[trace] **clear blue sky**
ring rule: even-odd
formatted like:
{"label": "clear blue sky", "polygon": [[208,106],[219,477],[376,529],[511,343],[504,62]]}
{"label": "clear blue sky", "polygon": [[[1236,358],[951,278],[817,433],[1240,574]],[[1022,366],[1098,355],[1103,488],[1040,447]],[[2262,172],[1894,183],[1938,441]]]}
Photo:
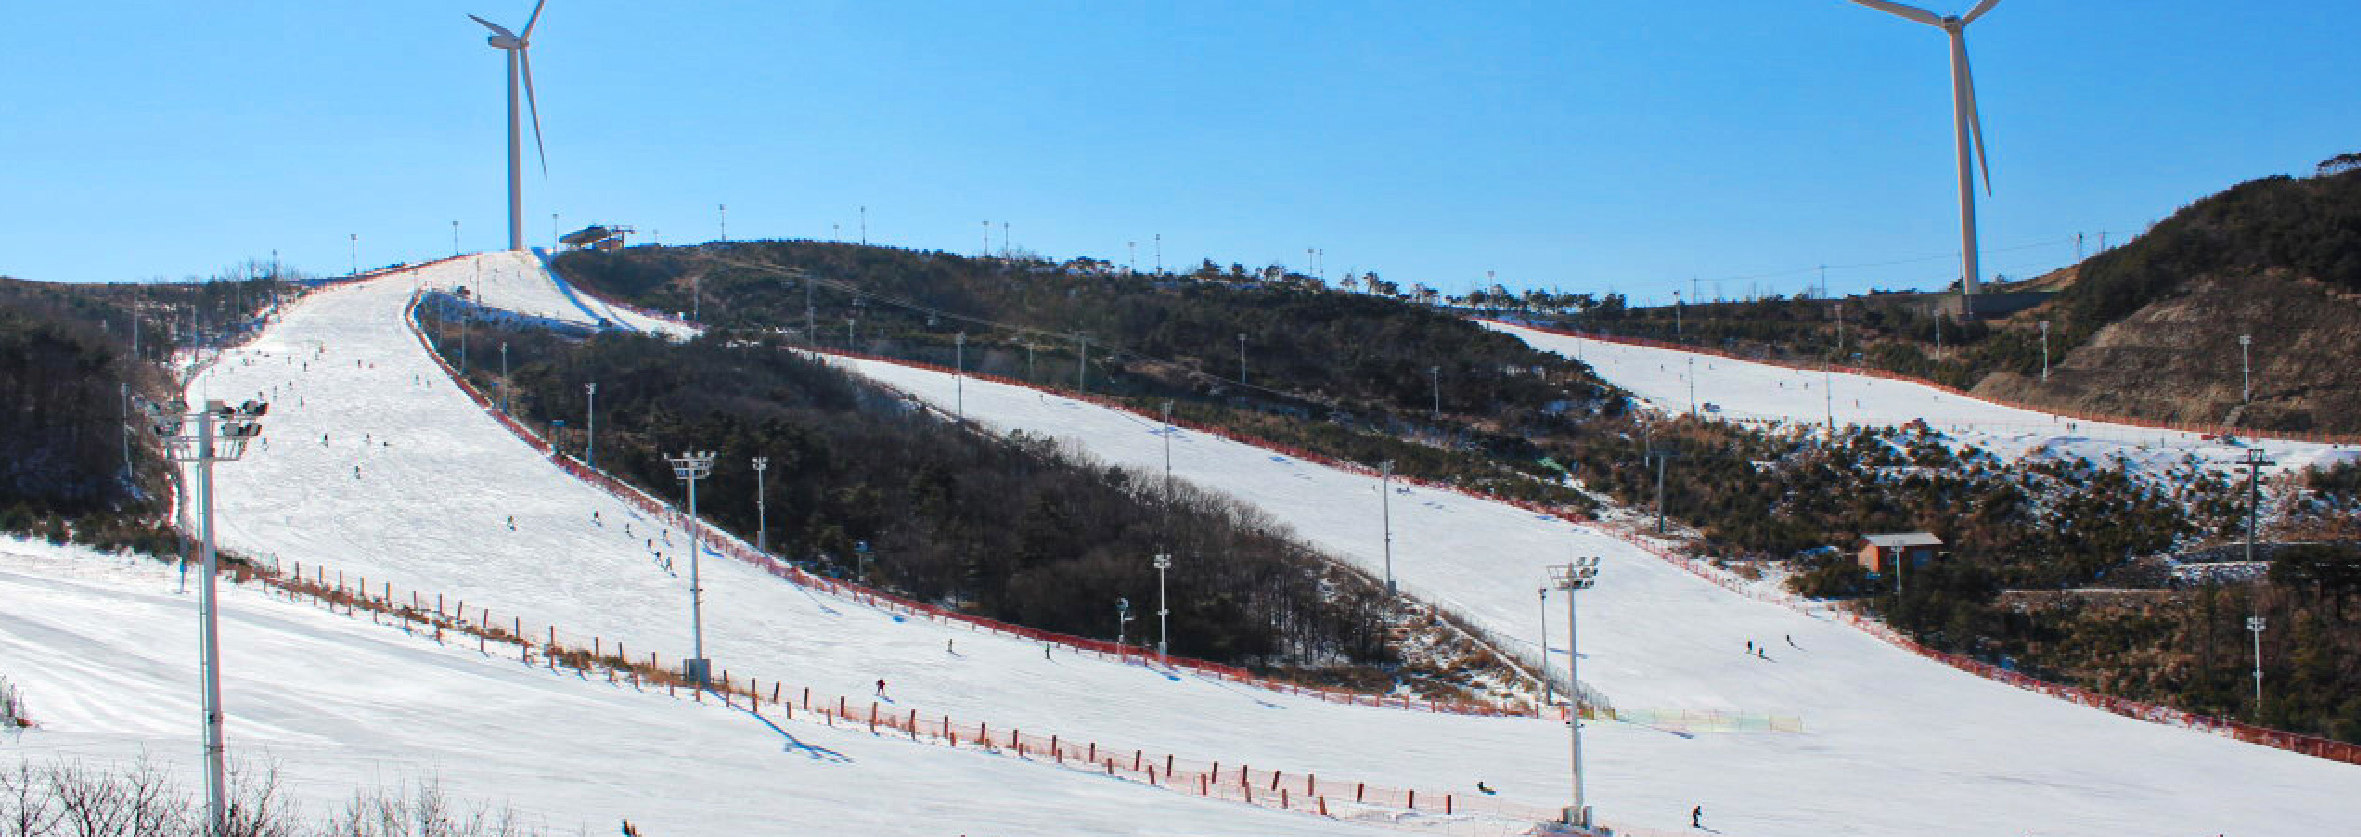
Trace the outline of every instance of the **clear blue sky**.
{"label": "clear blue sky", "polygon": [[[631,224],[672,244],[716,238],[716,204],[726,203],[731,237],[852,237],[864,204],[872,242],[970,252],[982,245],[982,221],[1010,222],[1013,244],[1050,256],[1125,259],[1125,244],[1163,234],[1166,264],[1216,260],[1302,267],[1307,247],[1325,248],[1329,275],[1353,268],[1460,292],[1496,270],[1503,285],[1616,291],[1663,300],[1695,276],[1735,296],[1754,286],[1792,293],[1818,278],[1814,266],[1917,261],[1828,272],[1834,290],[1938,285],[1951,279],[1956,237],[1945,46],[1941,32],[1838,0],[1481,3],[767,2],[664,3],[552,0],[534,43],[550,170],[527,175],[527,232],[546,244],[554,211],[570,230],[592,220]],[[0,274],[43,280],[130,280],[205,274],[273,252],[308,270],[342,273],[356,231],[363,266],[449,254],[453,219],[469,251],[504,243],[503,61],[465,12],[521,26],[528,0],[290,3],[13,4],[0,68]],[[2361,149],[2361,114],[2346,93],[2361,68],[2340,3],[2282,0],[2006,1],[1969,31],[1996,190],[1983,204],[1987,271],[2019,275],[2071,261],[2075,232],[2121,237],[2220,187]]]}

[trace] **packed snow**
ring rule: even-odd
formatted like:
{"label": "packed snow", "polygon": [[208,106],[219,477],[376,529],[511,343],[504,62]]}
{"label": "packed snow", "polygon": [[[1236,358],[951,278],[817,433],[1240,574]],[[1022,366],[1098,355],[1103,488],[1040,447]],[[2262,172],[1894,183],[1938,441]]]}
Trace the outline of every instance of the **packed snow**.
{"label": "packed snow", "polygon": [[[1727,709],[1803,716],[1806,733],[1686,733],[1610,722],[1585,727],[1589,797],[1607,823],[1685,829],[1690,806],[1704,805],[1707,824],[1728,835],[2209,833],[2310,834],[2361,815],[2352,767],[2105,714],[1975,678],[1914,656],[1840,624],[1720,589],[1600,532],[1449,492],[1411,489],[1392,495],[1396,571],[1406,592],[1459,612],[1501,635],[1530,637],[1546,617],[1562,665],[1564,600],[1537,601],[1544,566],[1584,554],[1603,558],[1604,580],[1581,600],[1582,679],[1622,709]],[[401,322],[412,289],[477,283],[477,265],[499,254],[307,295],[254,343],[229,352],[192,385],[191,398],[271,398],[266,445],[219,471],[223,544],[283,564],[300,560],[508,614],[677,659],[689,648],[684,536],[563,474],[455,390]],[[905,771],[868,752],[850,762],[797,761],[768,729],[744,729],[749,754],[692,763],[665,755],[737,747],[726,731],[669,715],[648,729],[626,710],[583,716],[562,711],[609,688],[511,667],[506,675],[401,670],[373,655],[298,639],[358,630],[289,615],[283,655],[237,644],[251,620],[232,620],[230,658],[285,656],[269,670],[329,689],[360,680],[332,662],[340,652],[385,675],[392,700],[354,684],[346,722],[322,733],[284,720],[318,695],[279,699],[260,687],[230,688],[233,745],[353,740],[354,750],[396,751],[421,723],[501,714],[507,733],[453,748],[515,759],[483,776],[551,818],[613,811],[561,789],[579,769],[603,771],[586,795],[652,787],[635,817],[689,824],[673,833],[721,833],[741,813],[878,825],[866,831],[1271,833],[1366,827],[1165,794],[1066,787],[1087,778],[940,748],[914,748]],[[1423,789],[1469,792],[1479,779],[1525,805],[1563,805],[1569,777],[1563,725],[1526,719],[1464,717],[1343,706],[1091,658],[885,612],[792,586],[748,566],[707,558],[706,647],[720,669],[832,693],[866,695],[880,678],[898,707],[1178,754]],[[1304,538],[1373,571],[1379,566],[1378,481],[1373,474],[1323,467],[1029,389],[966,380],[964,413],[998,429],[1052,433],[1109,462],[1155,469],[1169,438],[1178,477],[1234,494],[1287,522]],[[485,302],[563,319],[571,295],[521,269]],[[40,692],[104,692],[117,675],[88,665],[118,651],[100,648],[74,666],[41,661]],[[94,718],[93,732],[156,743],[189,706],[132,704],[136,719]],[[948,408],[953,376],[881,363],[847,362],[849,367]],[[97,633],[135,606],[122,594],[96,594],[73,628]],[[152,662],[157,682],[186,683],[190,674]],[[1769,647],[1766,659],[1743,654],[1748,641]],[[1451,827],[1413,817],[1394,827]],[[235,725],[258,711],[273,724]]]}
{"label": "packed snow", "polygon": [[[819,833],[890,835],[1089,833],[1308,835],[1364,832],[1346,823],[1200,799],[1010,758],[809,723],[772,723],[742,711],[520,663],[513,656],[435,640],[268,594],[257,586],[223,584],[224,727],[234,762],[277,768],[286,788],[313,817],[323,818],[359,790],[436,780],[461,803],[513,808],[525,822],[554,834],[614,834],[626,818],[647,835]],[[36,728],[0,735],[0,769],[55,758],[122,766],[144,758],[169,769],[184,789],[201,787],[195,598],[162,563],[9,538],[0,548],[0,674],[20,687]]]}
{"label": "packed snow", "polygon": [[2231,441],[2195,433],[2082,420],[1993,403],[1918,383],[1863,375],[1805,370],[1674,350],[1587,339],[1496,321],[1480,321],[1484,326],[1520,338],[1533,347],[1589,364],[1601,378],[1632,393],[1649,408],[1667,414],[1696,413],[1722,419],[1813,426],[1895,427],[1918,420],[1962,445],[1973,445],[2008,460],[2027,457],[2084,458],[2101,465],[2121,461],[2134,470],[2154,475],[2186,465],[2191,458],[2219,469],[2245,457],[2247,449],[2263,449],[2279,464],[2265,473],[2361,461],[2361,451],[2354,447],[2247,437]]}
{"label": "packed snow", "polygon": [[[1581,679],[1622,710],[1715,709],[1802,715],[1807,733],[1685,736],[1603,724],[1585,738],[1594,804],[1609,813],[1694,798],[1733,834],[2134,834],[2165,833],[2310,834],[2361,807],[2333,789],[2361,778],[2361,769],[2121,717],[1988,681],[1921,658],[1826,617],[1729,592],[1601,531],[1464,495],[1396,484],[1391,499],[1394,573],[1406,593],[1466,615],[1497,634],[1531,637],[1546,620],[1556,663],[1564,664],[1564,600],[1553,594],[1545,611],[1537,596],[1549,566],[1582,555],[1602,558],[1602,580],[1580,600]],[[1378,474],[1320,466],[1214,436],[1183,431],[1169,435],[1176,477],[1231,493],[1283,521],[1308,540],[1376,574],[1384,569]],[[878,361],[839,359],[847,367],[985,424],[1058,437],[1111,463],[1160,470],[1167,436],[1153,419],[1027,389]],[[1495,763],[1527,776],[1544,768],[1504,758]],[[1745,654],[1748,643],[1767,648],[1762,658]]]}

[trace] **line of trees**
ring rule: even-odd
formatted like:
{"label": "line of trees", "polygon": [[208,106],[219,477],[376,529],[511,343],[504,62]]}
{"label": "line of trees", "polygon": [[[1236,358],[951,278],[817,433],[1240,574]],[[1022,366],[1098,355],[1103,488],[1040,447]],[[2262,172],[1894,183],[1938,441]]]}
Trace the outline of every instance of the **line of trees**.
{"label": "line of trees", "polygon": [[[1272,520],[1223,496],[1165,483],[1161,476],[1093,463],[1041,437],[989,435],[953,424],[900,397],[801,356],[776,339],[750,341],[713,335],[685,344],[615,333],[581,342],[541,331],[508,332],[510,397],[517,416],[542,426],[567,421],[560,440],[580,451],[585,381],[599,383],[597,458],[601,468],[669,498],[684,495],[663,454],[688,449],[715,450],[721,463],[700,487],[700,514],[751,541],[761,521],[773,552],[822,572],[849,577],[985,616],[1054,631],[1112,639],[1118,634],[1117,600],[1129,598],[1136,618],[1127,636],[1145,641],[1157,583],[1151,556],[1169,552],[1173,652],[1264,669],[1396,664],[1387,636],[1392,606],[1368,579],[1324,559]],[[498,362],[494,340],[478,340],[469,367],[487,388]],[[755,455],[770,458],[762,489],[768,513],[757,509]],[[442,346],[456,361],[457,340]]]}

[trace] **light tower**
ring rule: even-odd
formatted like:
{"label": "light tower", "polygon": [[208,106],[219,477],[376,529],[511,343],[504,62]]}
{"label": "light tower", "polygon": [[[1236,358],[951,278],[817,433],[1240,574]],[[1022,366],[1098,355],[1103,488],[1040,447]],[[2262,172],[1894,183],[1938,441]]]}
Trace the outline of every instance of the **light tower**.
{"label": "light tower", "polygon": [[683,675],[701,689],[710,682],[710,662],[703,652],[701,611],[702,591],[699,569],[702,549],[697,537],[696,483],[710,475],[716,454],[710,451],[689,452],[667,457],[679,479],[687,483],[688,518],[683,524],[689,540],[691,577],[693,656],[685,662]]}
{"label": "light tower", "polygon": [[1390,476],[1393,463],[1390,459],[1381,463],[1381,517],[1383,532],[1383,556],[1384,578],[1388,594],[1393,595],[1398,593],[1398,587],[1392,571],[1392,560],[1390,518]]}
{"label": "light tower", "polygon": [[597,383],[591,382],[585,385],[587,399],[586,406],[586,440],[585,465],[596,471],[595,454],[595,394],[597,390]]}
{"label": "light tower", "polygon": [[2242,403],[2251,402],[2251,375],[2250,350],[2252,339],[2251,334],[2241,334],[2238,338],[2238,343],[2241,349],[2242,371]]}
{"label": "light tower", "polygon": [[2047,320],[2043,320],[2038,323],[2040,333],[2042,366],[2041,371],[2041,381],[2046,382],[2049,378],[2049,335],[2051,323]]}
{"label": "light tower", "polygon": [[2254,717],[2259,720],[2262,708],[2263,696],[2262,685],[2263,675],[2260,663],[2260,635],[2265,630],[2266,622],[2264,617],[2258,615],[2247,617],[2246,626],[2253,636],[2254,669],[2253,674],[2255,697]]}
{"label": "light tower", "polygon": [[766,476],[769,459],[765,456],[757,456],[752,458],[752,466],[757,473],[758,513],[757,550],[767,556],[767,527]]}
{"label": "light tower", "polygon": [[1169,612],[1166,593],[1166,574],[1171,566],[1171,557],[1169,553],[1159,553],[1154,556],[1153,567],[1158,571],[1159,583],[1158,589],[1159,595],[1159,638],[1157,648],[1160,663],[1168,663],[1168,652],[1169,630],[1168,618]]}
{"label": "light tower", "polygon": [[234,409],[217,400],[209,400],[202,411],[190,413],[184,401],[161,406],[144,400],[139,405],[149,421],[149,430],[162,441],[170,461],[196,463],[202,570],[200,589],[201,632],[200,655],[206,789],[212,835],[228,835],[226,752],[220,682],[219,603],[216,580],[218,565],[214,531],[213,464],[241,459],[249,442],[261,434],[260,418],[267,413],[268,403],[251,400]]}
{"label": "light tower", "polygon": [[1585,800],[1580,735],[1582,702],[1578,676],[1577,607],[1578,592],[1594,587],[1599,571],[1597,557],[1582,557],[1571,563],[1551,567],[1551,587],[1567,592],[1569,640],[1569,680],[1574,693],[1570,694],[1567,721],[1570,731],[1570,758],[1572,770],[1572,805],[1565,810],[1563,821],[1568,824],[1589,827],[1592,817]]}

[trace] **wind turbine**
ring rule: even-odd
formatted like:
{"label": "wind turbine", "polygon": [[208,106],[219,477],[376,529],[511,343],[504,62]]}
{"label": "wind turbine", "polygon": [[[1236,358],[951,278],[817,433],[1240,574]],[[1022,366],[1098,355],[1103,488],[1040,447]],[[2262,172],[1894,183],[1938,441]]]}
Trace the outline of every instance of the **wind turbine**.
{"label": "wind turbine", "polygon": [[[1973,185],[1975,172],[1982,169],[1986,193],[1990,194],[1989,172],[1964,36],[1964,28],[1991,10],[2001,0],[1982,0],[1963,16],[1941,16],[1925,10],[1885,0],[1852,0],[1858,4],[1941,29],[1948,34],[1958,166],[1962,248],[1963,314],[1972,317],[1975,312],[1973,301],[1979,286],[1979,265]],[[1972,141],[1974,158],[1969,157]]]}
{"label": "wind turbine", "polygon": [[508,165],[510,250],[525,251],[523,227],[521,146],[521,128],[518,97],[520,73],[527,106],[531,109],[535,139],[543,170],[546,176],[546,151],[539,122],[528,53],[530,38],[546,0],[538,0],[521,35],[473,14],[467,15],[493,32],[487,39],[490,46],[507,52],[508,86]]}

